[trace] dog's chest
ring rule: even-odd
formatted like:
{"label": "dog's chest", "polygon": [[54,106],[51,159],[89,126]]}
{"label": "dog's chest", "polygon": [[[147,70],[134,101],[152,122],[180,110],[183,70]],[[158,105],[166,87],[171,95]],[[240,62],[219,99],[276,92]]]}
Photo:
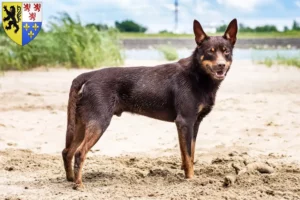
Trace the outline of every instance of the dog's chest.
{"label": "dog's chest", "polygon": [[204,104],[200,104],[198,107],[197,114],[198,112],[198,114],[202,112],[202,111],[206,106]]}
{"label": "dog's chest", "polygon": [[208,114],[212,109],[215,103],[216,92],[214,91],[207,91],[205,92],[201,91],[195,96],[196,102],[196,113],[204,116]]}
{"label": "dog's chest", "polygon": [[200,103],[197,108],[197,112],[198,114],[205,113],[210,111],[212,107],[212,105],[211,105]]}
{"label": "dog's chest", "polygon": [[197,113],[198,115],[207,116],[205,115],[209,114],[212,109],[214,105],[214,98],[211,98],[210,101],[204,101],[203,103],[203,101],[198,104],[196,110],[197,108]]}

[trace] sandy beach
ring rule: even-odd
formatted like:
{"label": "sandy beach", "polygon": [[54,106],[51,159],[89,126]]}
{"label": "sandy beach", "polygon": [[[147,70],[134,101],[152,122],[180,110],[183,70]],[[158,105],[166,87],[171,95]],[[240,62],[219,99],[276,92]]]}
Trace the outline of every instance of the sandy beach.
{"label": "sandy beach", "polygon": [[[180,169],[181,161],[175,124],[126,113],[120,117],[114,116],[109,127],[100,140],[89,153],[83,171],[83,181],[86,187],[84,191],[76,191],[72,189],[72,183],[66,181],[61,156],[65,141],[67,100],[71,81],[79,74],[89,70],[40,68],[32,71],[20,72],[10,71],[0,75],[0,199],[169,199],[300,199],[300,69],[292,67],[274,66],[270,68],[247,61],[234,61],[229,74],[222,84],[217,94],[216,104],[213,110],[204,120],[200,126],[196,147],[195,179],[185,181],[183,173]],[[236,173],[231,164],[245,165],[252,162],[262,162],[273,168],[275,173],[265,174],[255,171],[244,174],[231,187],[224,187],[224,176]],[[144,61],[126,60],[125,66],[150,66],[166,62],[159,61]]]}

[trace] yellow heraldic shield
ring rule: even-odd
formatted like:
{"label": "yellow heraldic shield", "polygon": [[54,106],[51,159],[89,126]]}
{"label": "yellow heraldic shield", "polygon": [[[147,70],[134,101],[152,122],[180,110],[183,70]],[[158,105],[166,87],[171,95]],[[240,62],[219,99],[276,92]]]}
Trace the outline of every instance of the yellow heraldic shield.
{"label": "yellow heraldic shield", "polygon": [[41,29],[42,23],[42,2],[29,2],[2,2],[2,14],[3,28],[10,39],[11,39],[18,44],[23,46],[27,44],[33,40],[37,36]]}
{"label": "yellow heraldic shield", "polygon": [[8,36],[15,42],[20,45],[22,45],[22,2],[2,2],[2,20],[3,28]]}

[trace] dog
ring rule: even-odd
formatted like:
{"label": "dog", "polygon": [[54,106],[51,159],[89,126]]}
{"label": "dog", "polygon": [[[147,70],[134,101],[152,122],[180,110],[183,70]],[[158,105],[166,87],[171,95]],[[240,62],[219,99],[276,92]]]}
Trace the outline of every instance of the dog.
{"label": "dog", "polygon": [[[195,37],[196,47],[191,56],[187,58],[181,59],[177,62],[150,67],[106,68],[81,74],[74,79],[71,86],[69,94],[66,139],[66,143],[65,148],[62,152],[67,181],[75,181],[74,189],[84,188],[82,181],[82,168],[88,151],[93,147],[103,134],[109,125],[113,115],[121,116],[122,112],[129,112],[168,122],[175,122],[178,133],[182,163],[181,167],[184,171],[186,179],[194,177],[194,168],[195,145],[199,126],[204,117],[210,113],[215,103],[216,95],[220,85],[226,76],[230,68],[232,61],[233,49],[236,42],[236,36],[238,29],[237,24],[237,20],[233,19],[229,24],[223,36],[209,36],[203,31],[202,27],[198,21],[194,19],[193,28]],[[74,156],[74,169],[72,169],[72,160]]]}

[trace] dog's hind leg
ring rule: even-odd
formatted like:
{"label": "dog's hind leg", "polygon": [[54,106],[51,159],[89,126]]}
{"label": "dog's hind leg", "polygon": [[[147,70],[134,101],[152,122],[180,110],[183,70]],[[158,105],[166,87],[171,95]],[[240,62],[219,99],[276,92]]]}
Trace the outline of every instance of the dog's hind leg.
{"label": "dog's hind leg", "polygon": [[[99,108],[98,112],[96,112],[94,116],[97,116],[98,120],[91,120],[87,125],[85,131],[85,137],[83,142],[77,150],[75,154],[74,164],[75,184],[74,189],[80,189],[84,187],[82,183],[82,170],[85,159],[88,152],[98,141],[106,130],[110,123],[111,119],[113,115],[113,112],[109,112],[113,109],[106,109],[108,108],[112,108],[111,106],[107,106],[105,110],[104,106]],[[104,103],[104,102],[105,101],[102,101],[103,105],[109,105]]]}
{"label": "dog's hind leg", "polygon": [[82,170],[84,162],[86,158],[87,153],[97,142],[101,137],[105,131],[109,124],[109,123],[104,124],[100,122],[96,121],[91,121],[87,126],[85,132],[85,138],[83,142],[77,150],[75,154],[74,164],[75,184],[74,189],[79,189],[84,188],[82,181]]}
{"label": "dog's hind leg", "polygon": [[177,127],[179,139],[180,148],[181,152],[182,160],[182,166],[184,169],[186,178],[191,178],[195,175],[194,174],[192,159],[192,142],[193,130],[193,126],[189,121],[184,119],[180,116],[178,116],[175,121]]}
{"label": "dog's hind leg", "polygon": [[66,173],[66,177],[68,181],[74,181],[74,173],[72,167],[72,160],[77,149],[83,141],[85,136],[85,125],[81,123],[77,123],[76,126],[75,134],[71,136],[73,137],[68,138],[68,141],[66,147],[63,151],[62,153],[63,157],[64,165]]}

